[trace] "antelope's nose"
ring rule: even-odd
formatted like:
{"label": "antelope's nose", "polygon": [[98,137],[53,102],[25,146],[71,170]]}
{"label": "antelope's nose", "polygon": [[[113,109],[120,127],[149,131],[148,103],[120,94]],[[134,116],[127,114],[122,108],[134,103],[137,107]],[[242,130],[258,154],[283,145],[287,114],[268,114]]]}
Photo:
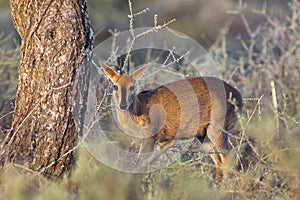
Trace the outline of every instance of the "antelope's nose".
{"label": "antelope's nose", "polygon": [[120,104],[119,108],[122,110],[126,110],[127,108],[127,104]]}

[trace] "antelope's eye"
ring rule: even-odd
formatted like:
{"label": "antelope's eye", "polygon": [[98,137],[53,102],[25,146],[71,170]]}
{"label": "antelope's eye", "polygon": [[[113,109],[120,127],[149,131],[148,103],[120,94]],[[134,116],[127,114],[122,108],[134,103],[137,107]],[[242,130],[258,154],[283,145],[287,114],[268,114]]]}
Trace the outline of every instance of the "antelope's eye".
{"label": "antelope's eye", "polygon": [[131,91],[132,91],[136,88],[134,86],[130,86],[129,89]]}
{"label": "antelope's eye", "polygon": [[113,85],[113,90],[117,91],[118,90],[118,86],[117,85]]}

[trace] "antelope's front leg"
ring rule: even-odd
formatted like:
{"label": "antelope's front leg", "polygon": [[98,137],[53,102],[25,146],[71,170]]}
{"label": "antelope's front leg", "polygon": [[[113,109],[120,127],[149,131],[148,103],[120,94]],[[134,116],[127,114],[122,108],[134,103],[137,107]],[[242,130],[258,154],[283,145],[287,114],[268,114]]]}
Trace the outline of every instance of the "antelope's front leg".
{"label": "antelope's front leg", "polygon": [[152,164],[155,160],[165,152],[176,143],[175,142],[174,140],[169,140],[171,141],[168,141],[161,147],[157,149],[154,149],[155,144],[154,146],[153,144],[153,152],[147,157],[142,162],[138,168],[139,171],[142,170],[146,171],[147,167]]}

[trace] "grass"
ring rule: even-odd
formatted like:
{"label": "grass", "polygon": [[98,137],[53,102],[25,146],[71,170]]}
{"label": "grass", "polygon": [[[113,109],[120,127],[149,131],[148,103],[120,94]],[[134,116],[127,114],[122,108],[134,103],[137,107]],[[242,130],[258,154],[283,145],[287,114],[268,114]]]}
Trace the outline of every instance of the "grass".
{"label": "grass", "polygon": [[117,171],[103,165],[97,161],[83,148],[79,148],[77,163],[70,176],[58,182],[50,182],[38,174],[32,173],[15,166],[8,166],[1,171],[0,194],[0,199],[76,199],[80,197],[80,199],[130,199],[140,197],[137,199],[206,199],[210,198],[221,199],[298,199],[300,194],[298,188],[300,181],[299,162],[296,158],[300,156],[299,145],[292,137],[285,137],[280,147],[273,139],[274,124],[270,121],[256,122],[249,129],[249,134],[256,139],[255,148],[259,160],[252,159],[247,166],[239,170],[234,169],[236,159],[240,152],[236,151],[232,152],[230,166],[227,179],[217,188],[212,187],[211,166],[206,162],[203,163],[198,161],[195,165],[195,160],[188,162],[179,162],[155,172],[144,174],[130,174]]}

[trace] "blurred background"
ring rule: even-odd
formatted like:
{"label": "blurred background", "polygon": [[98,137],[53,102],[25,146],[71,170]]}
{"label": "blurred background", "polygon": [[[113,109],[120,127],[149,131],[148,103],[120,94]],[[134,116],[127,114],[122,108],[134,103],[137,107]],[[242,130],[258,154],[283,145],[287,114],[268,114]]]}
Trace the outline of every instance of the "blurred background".
{"label": "blurred background", "polygon": [[[188,35],[201,43],[205,47],[207,48],[214,43],[222,28],[229,23],[231,27],[228,36],[229,37],[233,38],[240,34],[244,35],[245,31],[241,23],[241,19],[228,13],[230,11],[239,7],[239,0],[213,0],[209,1],[201,0],[138,0],[133,1],[133,12],[137,12],[149,7],[149,12],[136,18],[134,24],[136,28],[140,27],[153,25],[153,17],[156,13],[160,23],[166,22],[174,18],[176,19],[176,22],[171,24],[170,28]],[[128,8],[128,0],[91,0],[88,1],[91,18],[95,33],[96,33],[104,27],[124,31],[128,29],[128,20],[127,15],[129,11]],[[284,16],[288,14],[287,1],[285,0],[268,0],[264,1],[260,0],[247,0],[242,2],[247,5],[246,15],[250,22],[250,26],[257,26],[263,18],[251,12],[254,9],[262,9],[264,3],[267,3],[268,7],[268,12],[273,15]]]}
{"label": "blurred background", "polygon": [[[221,30],[227,25],[231,27],[226,37],[233,39],[238,35],[245,35],[245,30],[240,18],[233,15],[230,11],[237,9],[240,5],[240,0],[212,0],[210,1],[200,0],[132,0],[133,6],[133,12],[136,13],[147,8],[149,9],[147,13],[135,18],[134,24],[135,28],[153,25],[153,16],[157,14],[159,23],[163,23],[175,18],[176,22],[171,24],[170,28],[188,35],[201,43],[204,47],[209,48],[215,41]],[[101,34],[109,36],[108,29],[123,31],[128,29],[128,0],[87,0],[89,12],[93,27],[95,33],[104,32]],[[288,4],[289,0],[243,0],[243,6],[248,6],[245,10],[245,14],[250,23],[250,27],[254,27],[261,23],[264,18],[250,11],[257,9],[261,10],[264,4],[267,4],[267,10],[270,15],[284,17],[289,14]],[[9,4],[8,0],[0,0],[0,26],[1,34],[8,35],[12,34],[17,37],[11,21]]]}

